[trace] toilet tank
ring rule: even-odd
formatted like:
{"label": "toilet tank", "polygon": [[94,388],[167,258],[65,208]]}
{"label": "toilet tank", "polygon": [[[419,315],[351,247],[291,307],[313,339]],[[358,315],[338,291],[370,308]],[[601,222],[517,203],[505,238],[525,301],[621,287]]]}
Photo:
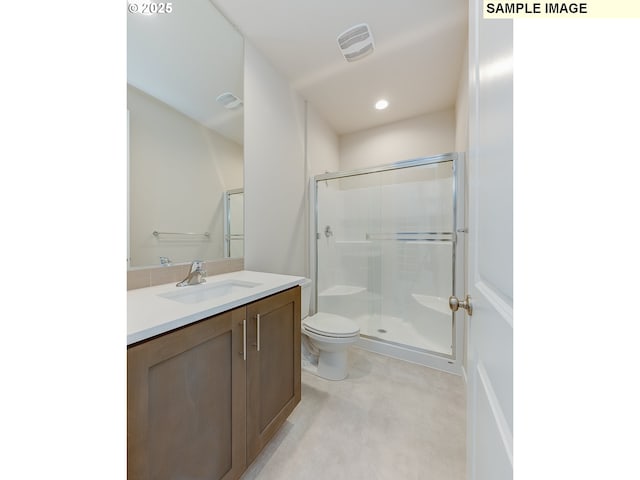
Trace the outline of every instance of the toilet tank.
{"label": "toilet tank", "polygon": [[311,294],[312,279],[305,279],[301,284],[301,320],[307,317],[309,313]]}

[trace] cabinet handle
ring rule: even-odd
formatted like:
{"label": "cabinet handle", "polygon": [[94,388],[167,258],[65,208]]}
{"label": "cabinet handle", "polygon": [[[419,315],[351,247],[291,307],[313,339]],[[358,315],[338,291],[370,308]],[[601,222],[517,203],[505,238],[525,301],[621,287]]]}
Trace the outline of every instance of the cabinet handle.
{"label": "cabinet handle", "polygon": [[260,351],[260,314],[257,314],[256,318],[257,320],[257,351]]}
{"label": "cabinet handle", "polygon": [[246,319],[244,319],[242,323],[243,327],[243,352],[242,350],[243,360],[247,361],[246,360],[247,356],[247,350],[246,346],[247,340],[247,332]]}

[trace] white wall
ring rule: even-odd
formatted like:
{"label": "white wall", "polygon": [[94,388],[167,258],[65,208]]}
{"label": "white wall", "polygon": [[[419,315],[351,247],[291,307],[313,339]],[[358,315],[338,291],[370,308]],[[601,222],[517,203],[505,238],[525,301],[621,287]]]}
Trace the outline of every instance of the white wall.
{"label": "white wall", "polygon": [[[242,186],[243,175],[242,146],[208,129],[167,105],[129,85],[127,101],[129,110],[130,202],[130,267],[160,265],[159,256],[165,256],[177,263],[200,259],[222,258],[223,254],[223,191]],[[209,232],[211,237],[163,236],[157,238],[152,235],[153,230],[173,232]]]}
{"label": "white wall", "polygon": [[[339,142],[339,137],[323,118],[316,112],[312,105],[307,104],[307,125],[306,129],[307,135],[307,146],[306,150],[307,160],[307,180],[306,184],[307,192],[306,226],[307,235],[305,239],[306,254],[308,261],[307,269],[305,275],[309,278],[315,278],[315,266],[316,244],[313,240],[315,233],[315,201],[313,195],[314,184],[310,181],[314,176],[328,172],[334,172],[339,170],[340,161]],[[312,299],[312,311],[315,311],[314,299]],[[323,244],[317,244],[320,248]]]}
{"label": "white wall", "polygon": [[311,105],[308,105],[307,112],[307,147],[308,171],[309,177],[328,172],[334,172],[340,170],[340,152],[339,137],[321,116],[315,110]]}
{"label": "white wall", "polygon": [[351,170],[391,163],[404,160],[451,152],[455,151],[455,132],[456,124],[454,108],[423,115],[354,133],[340,136],[340,170]]}
{"label": "white wall", "polygon": [[305,171],[304,128],[305,107],[303,99],[292,89],[287,81],[250,42],[245,41],[245,146],[245,269],[293,275],[305,275],[307,260],[306,255],[305,206]]}
{"label": "white wall", "polygon": [[466,152],[468,144],[468,91],[469,87],[468,72],[468,48],[464,56],[459,80],[457,96],[455,108],[456,121],[455,134],[455,150],[458,152]]}

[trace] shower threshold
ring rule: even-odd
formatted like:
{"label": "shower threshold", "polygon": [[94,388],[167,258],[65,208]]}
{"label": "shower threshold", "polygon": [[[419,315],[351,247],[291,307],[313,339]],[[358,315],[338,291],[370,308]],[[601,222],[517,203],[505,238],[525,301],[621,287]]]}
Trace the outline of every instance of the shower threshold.
{"label": "shower threshold", "polygon": [[365,314],[354,319],[360,327],[360,338],[355,346],[366,350],[453,373],[460,374],[460,368],[452,358],[451,337],[445,339],[425,338],[408,322],[394,316],[372,317]]}
{"label": "shower threshold", "polygon": [[386,315],[381,317],[377,315],[374,316],[364,315],[353,318],[360,327],[360,335],[372,339],[386,342],[414,350],[418,352],[451,355],[451,338],[428,338],[423,336],[415,329],[411,323],[398,317]]}

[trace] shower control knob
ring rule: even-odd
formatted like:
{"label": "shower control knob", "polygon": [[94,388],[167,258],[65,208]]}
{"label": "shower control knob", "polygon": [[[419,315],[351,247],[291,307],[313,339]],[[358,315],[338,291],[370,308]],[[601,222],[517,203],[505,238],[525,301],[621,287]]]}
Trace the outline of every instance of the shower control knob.
{"label": "shower control knob", "polygon": [[471,297],[467,294],[464,300],[460,301],[457,297],[453,295],[449,297],[449,304],[451,311],[456,312],[460,308],[466,310],[468,315],[471,316],[473,311],[471,301]]}

